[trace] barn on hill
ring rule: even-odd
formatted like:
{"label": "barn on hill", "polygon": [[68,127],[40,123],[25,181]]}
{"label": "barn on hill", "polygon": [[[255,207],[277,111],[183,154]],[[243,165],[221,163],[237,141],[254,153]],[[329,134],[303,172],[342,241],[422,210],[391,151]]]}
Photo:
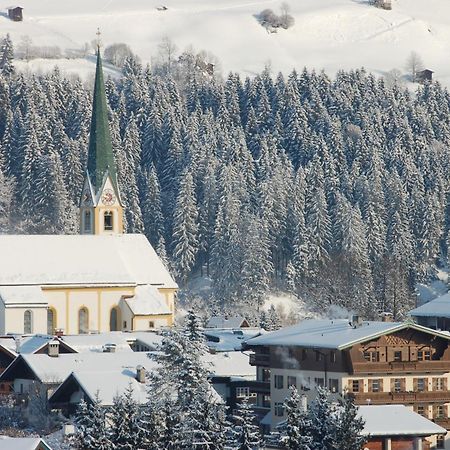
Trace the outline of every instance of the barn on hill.
{"label": "barn on hill", "polygon": [[421,71],[419,71],[417,72],[416,77],[417,82],[421,83],[430,82],[432,81],[432,79],[434,71],[433,71],[429,69],[425,69]]}
{"label": "barn on hill", "polygon": [[8,17],[13,21],[20,22],[18,21],[23,21],[23,8],[19,6],[13,6],[8,8]]}

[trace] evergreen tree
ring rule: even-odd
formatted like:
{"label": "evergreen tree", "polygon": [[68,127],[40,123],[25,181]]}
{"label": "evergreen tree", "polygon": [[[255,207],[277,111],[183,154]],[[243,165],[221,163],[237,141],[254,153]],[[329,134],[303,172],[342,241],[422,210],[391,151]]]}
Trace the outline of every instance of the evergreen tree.
{"label": "evergreen tree", "polygon": [[1,74],[7,77],[11,76],[15,71],[13,64],[14,53],[13,44],[9,34],[7,34],[2,43],[0,50],[0,74]]}
{"label": "evergreen tree", "polygon": [[260,448],[261,441],[260,436],[259,429],[256,423],[255,417],[247,398],[244,398],[241,403],[237,405],[237,411],[232,417],[232,422],[234,423],[233,434],[233,438],[231,444],[232,448],[239,450],[256,450]]}

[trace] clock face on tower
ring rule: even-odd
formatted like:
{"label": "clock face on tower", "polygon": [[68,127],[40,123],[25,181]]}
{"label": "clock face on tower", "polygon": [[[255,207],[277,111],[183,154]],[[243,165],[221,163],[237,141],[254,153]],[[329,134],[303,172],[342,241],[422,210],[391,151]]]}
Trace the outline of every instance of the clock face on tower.
{"label": "clock face on tower", "polygon": [[103,204],[108,206],[114,204],[115,202],[115,196],[113,191],[111,190],[113,189],[105,189],[102,195],[101,199]]}

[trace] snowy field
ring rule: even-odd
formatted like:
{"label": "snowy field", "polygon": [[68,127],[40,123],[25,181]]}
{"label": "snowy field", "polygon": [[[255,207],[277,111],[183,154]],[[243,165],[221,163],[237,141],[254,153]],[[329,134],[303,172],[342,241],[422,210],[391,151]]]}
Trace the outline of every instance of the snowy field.
{"label": "snowy field", "polygon": [[[87,42],[94,40],[97,27],[101,27],[104,46],[116,42],[125,42],[147,63],[157,53],[157,46],[163,36],[169,36],[181,50],[191,45],[197,50],[207,50],[219,58],[224,72],[237,71],[249,75],[259,72],[269,62],[274,71],[288,71],[305,66],[324,70],[332,76],[340,68],[346,69],[364,67],[380,76],[393,68],[403,70],[408,54],[413,50],[420,54],[426,66],[435,71],[435,78],[450,87],[450,66],[448,62],[448,51],[450,40],[450,2],[446,0],[393,0],[393,11],[385,11],[368,5],[365,0],[288,0],[296,23],[293,28],[270,34],[253,17],[267,7],[278,13],[282,1],[268,0],[24,0],[20,3],[24,8],[24,23],[15,23],[7,19],[5,10],[10,1],[0,0],[0,34],[10,33],[16,44],[24,34],[30,36],[34,45],[57,45],[62,49],[79,49]],[[49,70],[57,63],[66,73],[75,72],[85,76],[93,69],[93,60],[66,60],[34,61],[28,65],[31,71]],[[157,11],[159,5],[168,6],[166,11]]]}

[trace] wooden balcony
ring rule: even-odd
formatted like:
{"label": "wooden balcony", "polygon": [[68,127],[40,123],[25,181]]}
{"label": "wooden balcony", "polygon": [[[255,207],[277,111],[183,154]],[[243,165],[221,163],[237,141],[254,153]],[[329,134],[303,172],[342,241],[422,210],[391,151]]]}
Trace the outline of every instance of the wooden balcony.
{"label": "wooden balcony", "polygon": [[350,393],[349,395],[353,396],[356,404],[365,405],[369,403],[369,399],[371,404],[388,404],[427,403],[446,403],[450,402],[450,391],[423,391],[419,392],[392,392]]}
{"label": "wooden balcony", "polygon": [[269,354],[253,353],[255,354],[250,354],[250,360],[249,358],[250,365],[254,366],[269,367],[270,356]]}
{"label": "wooden balcony", "polygon": [[403,362],[353,362],[352,367],[352,374],[365,373],[394,373],[417,372],[450,372],[450,361],[405,361]]}
{"label": "wooden balcony", "polygon": [[433,418],[432,420],[438,425],[448,430],[450,430],[450,418],[446,417],[442,417],[444,418]]}

